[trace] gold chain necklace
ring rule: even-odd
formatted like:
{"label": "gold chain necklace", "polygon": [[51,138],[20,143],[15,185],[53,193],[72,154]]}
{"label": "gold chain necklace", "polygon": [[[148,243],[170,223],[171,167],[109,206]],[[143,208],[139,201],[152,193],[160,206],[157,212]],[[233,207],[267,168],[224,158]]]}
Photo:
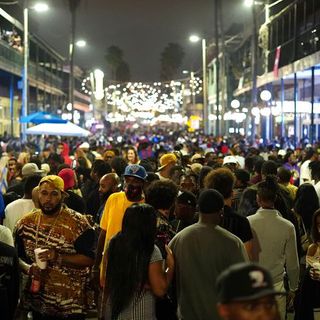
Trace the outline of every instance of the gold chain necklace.
{"label": "gold chain necklace", "polygon": [[[62,208],[61,208],[52,225],[46,239],[44,243],[44,245],[46,245],[51,235],[51,233],[56,224],[57,221],[59,217],[61,212],[62,212]],[[39,230],[41,219],[41,212],[38,216],[37,228],[36,233],[36,248],[38,248],[38,240]]]}

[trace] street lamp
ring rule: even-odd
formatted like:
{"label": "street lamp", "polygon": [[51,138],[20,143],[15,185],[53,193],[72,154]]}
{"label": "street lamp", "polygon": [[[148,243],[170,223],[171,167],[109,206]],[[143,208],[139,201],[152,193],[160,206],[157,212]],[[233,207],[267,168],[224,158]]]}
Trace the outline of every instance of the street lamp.
{"label": "street lamp", "polygon": [[244,3],[245,6],[250,7],[254,4],[254,0],[245,0]]}
{"label": "street lamp", "polygon": [[[28,0],[24,0],[24,28],[24,57],[23,62],[24,60],[23,77],[23,101],[22,116],[28,116],[28,97],[29,93],[28,80],[28,75],[29,53],[29,15]],[[37,3],[31,8],[37,12],[45,12],[50,8],[44,3]],[[22,140],[26,142],[26,135],[27,123],[22,123]]]}
{"label": "street lamp", "polygon": [[87,43],[86,42],[85,40],[81,39],[82,40],[78,40],[76,43],[76,46],[81,48],[85,47]]}
{"label": "street lamp", "polygon": [[234,109],[238,109],[240,106],[240,101],[236,99],[235,99],[231,101],[231,107]]}
{"label": "street lamp", "polygon": [[39,2],[40,3],[36,3],[33,7],[34,10],[41,13],[41,12],[45,12],[49,10],[49,6],[45,3]]}
{"label": "street lamp", "polygon": [[206,68],[207,64],[206,57],[206,39],[204,38],[201,39],[200,37],[196,35],[191,35],[189,38],[190,42],[195,43],[199,42],[201,40],[202,42],[202,61],[203,81],[203,115],[204,133],[207,134],[209,133],[209,129],[207,99],[207,77]]}

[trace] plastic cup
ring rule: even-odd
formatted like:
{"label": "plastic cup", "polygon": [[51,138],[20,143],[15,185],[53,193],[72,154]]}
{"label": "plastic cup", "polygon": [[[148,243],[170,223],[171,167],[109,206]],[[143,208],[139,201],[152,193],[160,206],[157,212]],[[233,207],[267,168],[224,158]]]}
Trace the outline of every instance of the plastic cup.
{"label": "plastic cup", "polygon": [[312,266],[317,272],[320,272],[320,262],[314,262]]}
{"label": "plastic cup", "polygon": [[47,261],[41,261],[38,256],[41,253],[47,251],[47,249],[40,248],[36,248],[34,251],[35,253],[36,263],[39,268],[43,270],[44,269],[46,269],[47,265]]}

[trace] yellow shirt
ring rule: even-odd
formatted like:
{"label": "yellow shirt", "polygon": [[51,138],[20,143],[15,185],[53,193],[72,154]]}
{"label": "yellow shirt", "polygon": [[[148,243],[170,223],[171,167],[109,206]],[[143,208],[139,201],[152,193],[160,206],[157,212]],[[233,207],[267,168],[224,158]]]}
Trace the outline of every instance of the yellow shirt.
{"label": "yellow shirt", "polygon": [[[132,202],[128,200],[124,192],[118,192],[110,195],[106,203],[102,216],[100,223],[100,228],[105,231],[106,231],[106,235],[104,247],[104,256],[106,256],[106,249],[111,238],[117,234],[121,230],[122,226],[122,222],[126,209],[136,202]],[[106,268],[106,259],[103,258],[101,265],[100,276],[102,286],[104,283],[103,279],[104,279]],[[144,199],[138,202],[139,203],[143,203]]]}

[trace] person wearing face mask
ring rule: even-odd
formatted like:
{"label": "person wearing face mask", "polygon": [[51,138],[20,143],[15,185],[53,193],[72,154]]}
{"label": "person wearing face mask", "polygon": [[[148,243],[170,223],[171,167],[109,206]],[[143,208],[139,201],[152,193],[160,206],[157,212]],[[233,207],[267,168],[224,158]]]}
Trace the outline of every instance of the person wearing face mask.
{"label": "person wearing face mask", "polygon": [[98,279],[100,278],[101,287],[105,282],[106,264],[104,260],[101,264],[103,252],[105,252],[108,244],[111,238],[118,233],[121,229],[123,217],[126,209],[134,203],[144,203],[143,187],[147,177],[147,173],[143,166],[135,164],[126,166],[124,174],[124,191],[114,193],[110,195],[105,205],[100,223],[100,227],[101,229],[98,242],[96,257],[92,273],[93,282],[98,288]]}

